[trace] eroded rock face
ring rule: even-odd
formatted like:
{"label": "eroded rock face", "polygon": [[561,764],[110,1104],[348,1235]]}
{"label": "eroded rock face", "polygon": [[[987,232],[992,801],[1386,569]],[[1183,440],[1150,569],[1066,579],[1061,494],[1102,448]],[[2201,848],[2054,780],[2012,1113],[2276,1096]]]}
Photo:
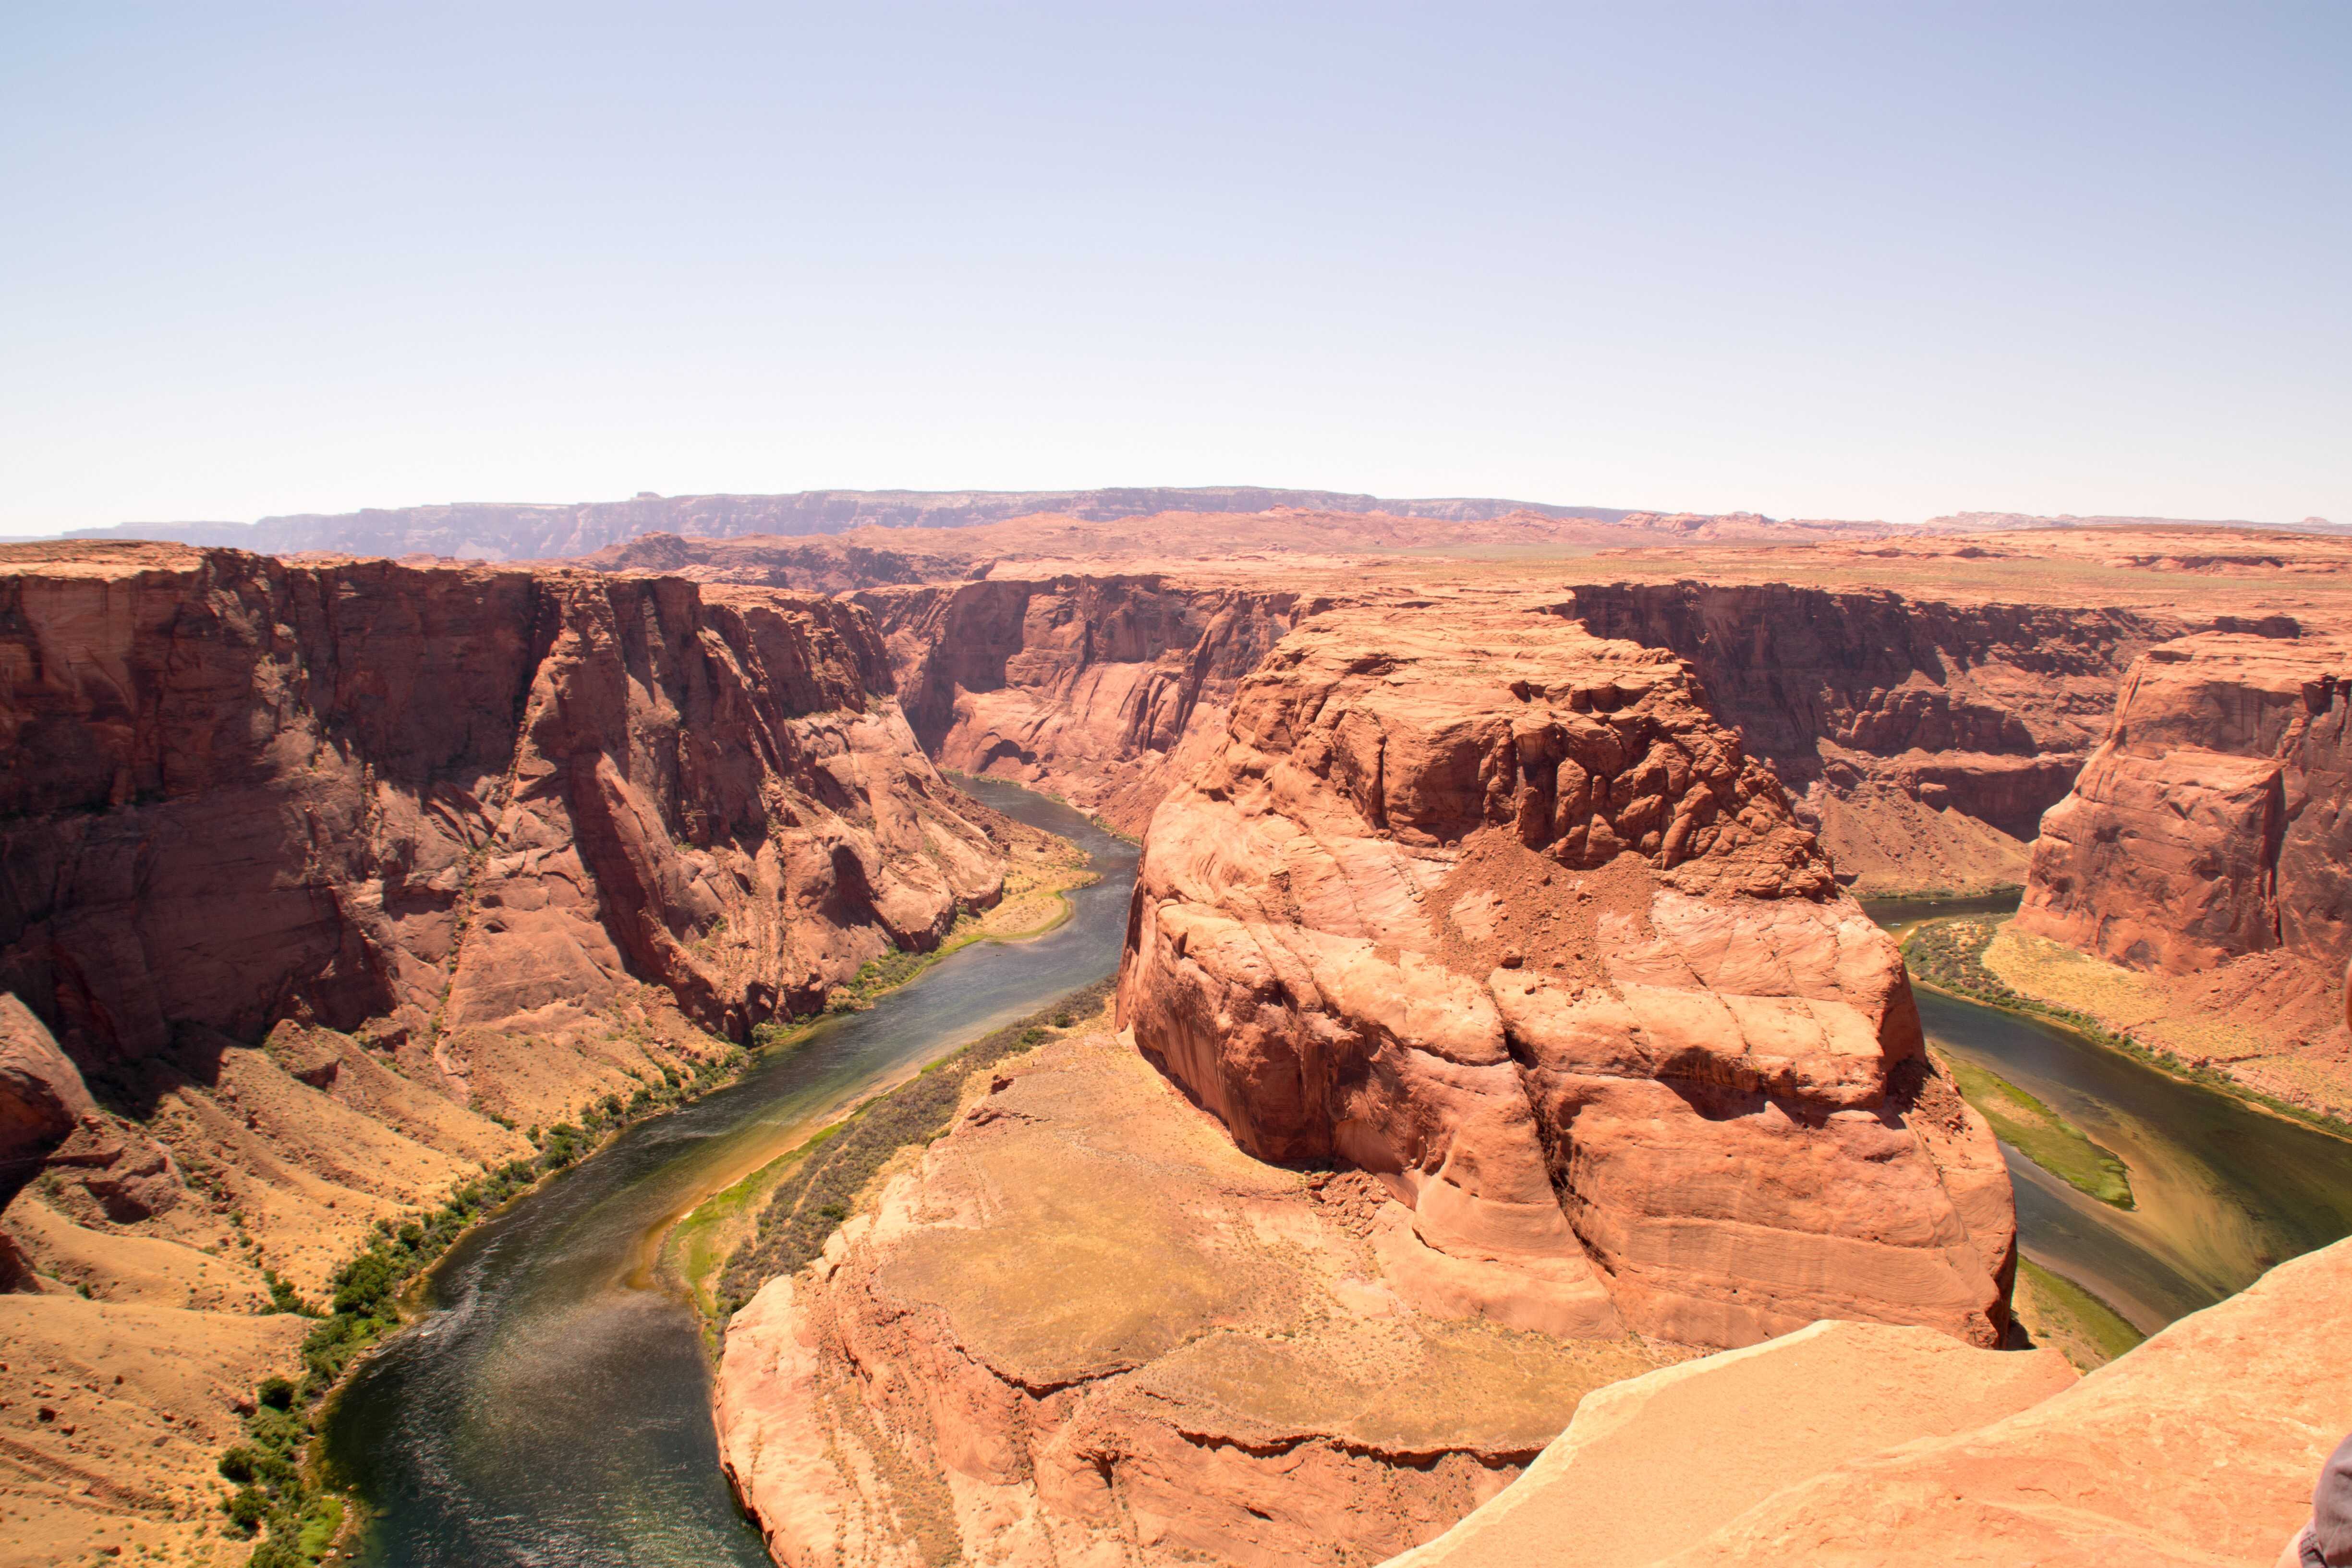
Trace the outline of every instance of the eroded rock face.
{"label": "eroded rock face", "polygon": [[1636,1331],[1694,1344],[1740,1345],[1830,1316],[1921,1324],[1990,1344],[2004,1327],[2015,1230],[2007,1180],[1990,1133],[1928,1065],[1902,964],[1891,942],[1843,893],[1773,778],[1706,710],[1686,667],[1670,654],[1593,637],[1549,605],[1517,610],[1339,609],[1303,624],[1238,690],[1223,747],[1153,817],[1134,904],[1118,1005],[1138,1045],[1262,1160],[1376,1172],[1413,1215],[1394,1243],[1423,1305],[1554,1332]]}
{"label": "eroded rock face", "polygon": [[0,994],[0,1210],[37,1171],[47,1154],[73,1132],[79,1121],[96,1109],[77,1068],[59,1048],[45,1025],[13,994]]}
{"label": "eroded rock face", "polygon": [[156,1056],[191,1024],[251,1041],[285,1017],[430,1041],[560,1008],[593,1008],[642,981],[663,985],[702,1026],[731,1035],[789,1005],[804,1005],[890,943],[920,948],[999,885],[986,835],[961,816],[888,700],[881,645],[866,616],[834,600],[562,572],[410,569],[380,561],[295,565],[239,553],[152,547],[12,546],[0,560],[0,984],[26,999],[87,1068]]}
{"label": "eroded rock face", "polygon": [[1011,778],[1055,793],[1129,833],[1139,832],[1170,784],[1190,772],[1223,728],[1225,706],[1239,682],[1282,637],[1301,607],[1297,595],[1277,589],[1185,588],[1146,575],[987,581],[856,595],[881,627],[907,714],[917,736],[940,764],[955,771]]}
{"label": "eroded rock face", "polygon": [[2116,705],[2111,729],[2066,799],[2046,816],[2017,927],[2135,967],[2182,973],[2282,947],[2333,973],[2352,955],[2352,748],[2346,732],[2352,704],[2346,647],[2329,639],[2207,632],[2158,646],[2135,667]]}
{"label": "eroded rock face", "polygon": [[2020,883],[2042,813],[2063,797],[2103,730],[2122,673],[2149,645],[2189,629],[2179,617],[2143,611],[2020,605],[1955,604],[1886,592],[1837,592],[1780,584],[1720,585],[1678,583],[1577,586],[1573,612],[1597,634],[1668,648],[1693,663],[1717,717],[1738,732],[1751,753],[1770,764],[1831,850],[1842,878],[1864,893],[1937,887],[1955,891]]}

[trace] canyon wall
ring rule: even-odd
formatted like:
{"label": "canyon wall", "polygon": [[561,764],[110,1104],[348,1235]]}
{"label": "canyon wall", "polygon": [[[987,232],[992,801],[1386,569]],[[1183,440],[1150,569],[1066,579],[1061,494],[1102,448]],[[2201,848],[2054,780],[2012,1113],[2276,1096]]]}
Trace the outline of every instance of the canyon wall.
{"label": "canyon wall", "polygon": [[[9,1491],[32,1540],[87,1538],[92,1510],[121,1510],[192,1537],[217,1483],[205,1443],[122,1447],[154,1410],[14,1423],[28,1392],[129,1336],[185,1361],[173,1389],[300,1333],[246,1330],[277,1289],[315,1300],[380,1222],[398,1223],[494,1167],[531,1155],[538,1130],[682,1086],[770,1016],[813,1009],[869,958],[936,943],[961,911],[1001,896],[1003,827],[935,773],[889,697],[885,651],[870,616],[839,600],[565,571],[412,569],[376,560],[302,563],[158,545],[0,548],[0,1196],[6,1199],[0,1288],[10,1301],[1,1403],[29,1479]],[[81,1486],[94,1465],[122,1483],[109,1492]],[[205,1397],[250,1400],[250,1378]]]}
{"label": "canyon wall", "polygon": [[1687,667],[1669,653],[1591,636],[1556,603],[1515,609],[1342,608],[1304,622],[1240,688],[1218,750],[1153,817],[1134,904],[1118,1005],[1137,1045],[1262,1160],[1375,1172],[1413,1217],[1390,1242],[1421,1293],[1512,1326],[1577,1334],[1634,1330],[1687,1344],[1742,1344],[1832,1316],[1918,1323],[1989,1344],[2004,1331],[2014,1232],[2007,1179],[1988,1130],[1932,1068],[1895,947],[1835,884],[1814,836],[1794,822],[1778,782],[1703,705]]}
{"label": "canyon wall", "polygon": [[[1784,783],[1801,822],[1821,835],[1840,879],[1863,895],[1938,890],[1964,894],[2021,885],[2041,813],[2062,797],[2104,729],[2123,672],[2143,649],[2188,628],[2180,619],[2155,611],[1939,603],[1879,591],[1834,592],[1774,584],[1716,587],[1671,583],[1574,585],[1562,603],[1595,633],[1670,651],[1694,666],[1710,707]],[[1140,833],[1159,795],[1198,766],[1239,680],[1297,617],[1339,604],[1414,603],[1404,588],[1313,573],[1286,589],[1139,574],[884,585],[855,595],[882,624],[906,710],[922,742],[949,768],[1001,773],[1063,795],[1129,833]],[[835,587],[869,568],[898,584],[940,564],[898,558],[853,563],[839,546],[790,551],[766,565],[717,564],[730,552],[678,543],[712,560],[686,569]],[[1440,616],[1464,598],[1449,592],[1429,603]]]}
{"label": "canyon wall", "polygon": [[918,739],[940,765],[959,772],[1005,777],[1061,795],[1128,834],[1139,835],[1170,784],[1198,763],[1206,741],[1220,731],[1231,694],[1298,616],[1322,603],[1277,587],[1182,587],[1153,575],[983,581],[860,592],[853,602],[872,614],[884,637],[901,703]]}
{"label": "canyon wall", "polygon": [[407,569],[379,561],[300,567],[227,552],[18,548],[0,592],[0,986],[25,998],[87,1070],[157,1055],[188,1025],[256,1040],[281,1017],[422,1043],[557,1006],[591,1007],[635,981],[666,986],[698,1026],[724,1035],[821,997],[824,987],[890,945],[924,947],[998,883],[987,835],[961,816],[888,701],[882,647],[867,616],[838,601],[570,573]]}
{"label": "canyon wall", "polygon": [[1842,880],[1864,894],[1935,889],[1965,893],[2021,884],[2042,813],[2062,798],[2104,730],[2122,673],[2147,647],[2189,628],[2178,616],[2145,610],[1941,602],[1885,591],[1832,591],[1781,584],[1714,586],[1685,583],[1576,586],[1572,612],[1596,634],[1670,649],[1693,663],[1714,710],[1781,778],[1803,820],[1821,833]]}
{"label": "canyon wall", "polygon": [[2251,953],[2281,949],[2334,973],[2352,955],[2352,744],[2346,734],[2352,706],[2352,666],[2344,645],[2330,639],[2203,633],[2155,647],[2133,668],[2114,708],[2111,727],[2066,800],[2047,816],[2018,926],[2134,967],[2183,973]]}
{"label": "canyon wall", "polygon": [[2116,705],[2112,727],[2064,800],[2046,816],[2021,911],[1985,952],[1988,970],[2022,994],[2079,1011],[2194,1066],[2215,1069],[2269,1098],[2342,1119],[2352,1114],[2352,1038],[2345,976],[2352,953],[2352,827],[2347,644],[2326,636],[2208,632],[2158,645],[2134,668]]}

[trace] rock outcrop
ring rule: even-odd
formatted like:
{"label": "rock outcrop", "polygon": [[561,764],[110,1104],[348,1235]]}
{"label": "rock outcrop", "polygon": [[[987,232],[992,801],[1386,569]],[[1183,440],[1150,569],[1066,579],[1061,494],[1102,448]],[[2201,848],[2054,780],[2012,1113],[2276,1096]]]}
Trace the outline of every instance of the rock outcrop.
{"label": "rock outcrop", "polygon": [[[1585,1402],[1565,1433],[1517,1482],[1429,1547],[1398,1559],[1390,1568],[1545,1568],[1821,1564],[1834,1568],[2106,1567],[2118,1563],[2268,1568],[2306,1517],[2320,1463],[2352,1425],[2352,1371],[2340,1349],[2352,1331],[2352,1241],[2282,1264],[2242,1294],[2185,1319],[2076,1383],[2045,1362],[1948,1352],[1936,1365],[1837,1324],[1649,1374]],[[1606,1502],[1605,1557],[1586,1552],[1597,1503]],[[1684,1476],[1724,1484],[1685,1489]]]}
{"label": "rock outcrop", "polygon": [[1362,1173],[1297,1173],[1251,1160],[1099,1020],[1082,1020],[1045,1045],[973,1075],[951,1132],[893,1172],[808,1268],[768,1282],[730,1321],[716,1393],[722,1455],[740,1494],[786,1568],[974,1560],[1003,1564],[1362,1563],[1427,1540],[1510,1480],[1591,1389],[1648,1370],[1673,1354],[1625,1339],[1572,1342],[1414,1310],[1401,1293],[1383,1239],[1409,1217]]}
{"label": "rock outcrop", "polygon": [[60,1049],[46,1026],[13,994],[0,994],[0,1210],[38,1172],[46,1157],[73,1131],[79,1122],[96,1109],[78,1069]]}
{"label": "rock outcrop", "polygon": [[2154,612],[2015,604],[1958,604],[1886,591],[1832,591],[1780,584],[1708,585],[1689,582],[1577,586],[1573,611],[1594,633],[1669,649],[1689,660],[1704,682],[1713,709],[1795,796],[1800,817],[1821,833],[1842,879],[1860,892],[1970,891],[2021,884],[2042,814],[2063,797],[2104,729],[2122,672],[2150,645],[2189,628],[2181,617]]}
{"label": "rock outcrop", "polygon": [[1192,770],[1221,731],[1231,695],[1304,608],[1297,594],[1283,589],[1185,587],[1147,575],[986,581],[857,594],[855,602],[873,614],[885,639],[901,701],[917,737],[940,764],[959,772],[1005,777],[1056,794],[1130,834],[1139,833],[1170,784]]}
{"label": "rock outcrop", "polygon": [[1617,1384],[1584,1399],[1566,1431],[1512,1485],[1435,1541],[1394,1561],[1389,1568],[1638,1568],[1693,1545],[1776,1495],[1847,1463],[1903,1444],[1955,1436],[2024,1410],[2071,1387],[2076,1375],[2055,1351],[2016,1352],[1973,1348],[1927,1330],[1826,1321],[1760,1345],[1697,1359]]}
{"label": "rock outcrop", "polygon": [[1118,1006],[1139,1046],[1262,1160],[1374,1172],[1413,1215],[1388,1242],[1408,1299],[1433,1309],[1554,1333],[1636,1331],[1687,1343],[1737,1346],[1832,1316],[1916,1323],[1993,1344],[2004,1329],[2015,1230],[2007,1179],[1989,1131],[1931,1067],[1895,947],[1843,892],[1772,776],[1706,709],[1688,668],[1669,653],[1591,636],[1559,604],[1508,610],[1460,605],[1335,610],[1302,624],[1239,689],[1221,748],[1153,818],[1133,908]]}

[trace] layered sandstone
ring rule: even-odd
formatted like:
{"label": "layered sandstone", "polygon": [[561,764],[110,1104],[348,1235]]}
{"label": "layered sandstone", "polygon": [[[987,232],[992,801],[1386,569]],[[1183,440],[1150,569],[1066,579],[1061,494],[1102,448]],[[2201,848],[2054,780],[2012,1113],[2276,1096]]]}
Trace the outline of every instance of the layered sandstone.
{"label": "layered sandstone", "polygon": [[[2352,1241],[2282,1264],[2241,1295],[2180,1320],[2126,1355],[2074,1383],[2048,1353],[1974,1360],[1955,1346],[1933,1365],[1839,1324],[1649,1374],[1584,1403],[1569,1428],[1520,1480],[1430,1547],[1400,1559],[1391,1568],[1486,1568],[1608,1563],[1610,1567],[1817,1564],[1874,1568],[2105,1568],[2116,1563],[2270,1566],[2306,1518],[2319,1465],[2352,1424],[2352,1372],[2340,1350],[2352,1328]],[[1588,1552],[1600,1506],[1608,1515],[1596,1528],[1607,1555]],[[1680,1477],[1721,1479],[1720,1490],[1685,1483]]]}
{"label": "layered sandstone", "polygon": [[1716,712],[1798,797],[1799,815],[1821,834],[1842,879],[1863,894],[1937,889],[1959,894],[2021,885],[2042,812],[2063,797],[2104,729],[2123,669],[2151,643],[2185,629],[2175,618],[2142,611],[2005,604],[1958,604],[1884,591],[1836,591],[1782,584],[1717,586],[1687,582],[1578,586],[1574,612],[1597,634],[1668,648],[1693,663]]}
{"label": "layered sandstone", "polygon": [[901,701],[918,739],[937,762],[958,772],[1005,777],[1058,795],[1129,834],[1139,834],[1163,793],[1198,763],[1221,731],[1232,692],[1311,602],[1278,587],[1188,587],[1151,575],[991,579],[944,586],[859,593],[855,602],[873,614],[885,639]]}
{"label": "layered sandstone", "polygon": [[2111,728],[2065,802],[2048,816],[2019,925],[2130,965],[2181,973],[2280,947],[2336,968],[2352,951],[2352,889],[2344,868],[2352,823],[2339,827],[2351,766],[2345,731],[2352,704],[2346,646],[2332,639],[2206,633],[2156,647],[2132,671],[2115,706]]}
{"label": "layered sandstone", "polygon": [[1387,1240],[1410,1216],[1364,1175],[1289,1172],[1250,1158],[1099,1022],[1082,1022],[1050,1043],[973,1077],[964,1111],[950,1134],[894,1170],[811,1268],[769,1282],[730,1322],[716,1395],[723,1460],[778,1562],[791,1568],[980,1560],[1001,1563],[1361,1563],[1427,1540],[1508,1482],[1593,1388],[1647,1370],[1672,1354],[1621,1337],[1579,1342],[1416,1310]]}
{"label": "layered sandstone", "polygon": [[922,946],[996,885],[986,836],[961,817],[887,701],[880,646],[866,617],[836,601],[742,593],[709,599],[686,583],[518,571],[412,570],[376,561],[299,568],[232,552],[16,546],[0,582],[0,848],[12,875],[0,895],[0,983],[53,1022],[68,1051],[88,1065],[153,1056],[187,1023],[251,1040],[283,1016],[346,1029],[380,1017],[406,1037],[457,1034],[563,1002],[591,1006],[634,979],[666,985],[703,1026],[728,1034],[801,1002],[890,944]]}
{"label": "layered sandstone", "polygon": [[1370,1171],[1413,1215],[1388,1242],[1409,1298],[1428,1309],[1556,1332],[1639,1331],[1693,1344],[1740,1345],[1830,1316],[1917,1323],[1990,1344],[2004,1329],[2014,1233],[2007,1180],[1989,1131],[1928,1064],[1899,956],[1849,897],[1767,769],[1703,706],[1692,671],[1672,654],[1591,636],[1558,604],[1507,609],[1465,603],[1333,611],[1302,624],[1239,689],[1221,749],[1154,816],[1135,900],[1118,1005],[1138,1045],[1262,1160]]}

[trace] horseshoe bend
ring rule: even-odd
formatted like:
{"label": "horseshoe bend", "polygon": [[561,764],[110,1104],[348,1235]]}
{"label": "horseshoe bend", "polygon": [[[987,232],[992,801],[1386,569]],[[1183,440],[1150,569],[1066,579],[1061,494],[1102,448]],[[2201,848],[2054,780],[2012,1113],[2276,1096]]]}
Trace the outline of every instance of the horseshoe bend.
{"label": "horseshoe bend", "polygon": [[[1290,510],[1129,517],[1111,531],[1052,515],[816,537],[641,535],[577,560],[489,564],[104,541],[0,547],[0,1014],[7,1293],[0,1296],[13,1559],[46,1563],[101,1537],[226,1564],[300,1542],[378,1563],[481,1561],[529,1548],[789,1564],[2084,1561],[2268,1562],[2307,1509],[2310,1478],[2352,1410],[2341,1357],[2352,1203],[2341,855],[2345,546],[2326,536],[2015,529],[1789,542],[1765,524],[1517,521],[1528,534],[1617,528],[1619,555],[1493,563],[1486,522]],[[1408,569],[1338,545],[1377,529],[1427,552]],[[2077,1150],[2112,1161],[2121,1189],[2079,1175]]]}

